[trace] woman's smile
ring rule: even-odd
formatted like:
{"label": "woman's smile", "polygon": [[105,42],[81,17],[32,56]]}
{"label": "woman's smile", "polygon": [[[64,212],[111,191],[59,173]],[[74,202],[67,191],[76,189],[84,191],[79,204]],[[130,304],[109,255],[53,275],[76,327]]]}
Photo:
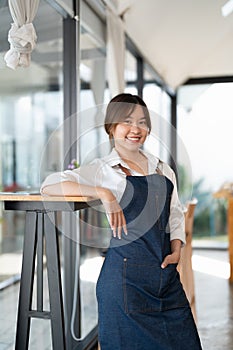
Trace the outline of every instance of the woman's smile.
{"label": "woman's smile", "polygon": [[138,149],[145,141],[148,134],[148,129],[142,107],[138,105],[136,107],[129,116],[127,116],[125,120],[117,124],[114,130],[113,135],[115,142],[115,147],[121,146],[125,143],[129,146],[137,146]]}
{"label": "woman's smile", "polygon": [[126,139],[131,142],[134,143],[139,143],[141,138],[140,136],[127,136]]}

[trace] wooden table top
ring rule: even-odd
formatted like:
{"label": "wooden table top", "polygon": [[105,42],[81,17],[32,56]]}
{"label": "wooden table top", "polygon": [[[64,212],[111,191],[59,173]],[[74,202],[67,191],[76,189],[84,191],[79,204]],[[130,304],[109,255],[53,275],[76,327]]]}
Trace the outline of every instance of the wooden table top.
{"label": "wooden table top", "polygon": [[83,196],[51,196],[38,194],[22,193],[0,192],[0,201],[33,201],[33,202],[37,201],[44,202],[44,201],[51,202],[89,202],[93,201],[98,200],[98,198]]}
{"label": "wooden table top", "polygon": [[233,193],[225,189],[221,189],[223,190],[220,190],[214,193],[213,196],[215,198],[222,198],[229,199],[233,198]]}

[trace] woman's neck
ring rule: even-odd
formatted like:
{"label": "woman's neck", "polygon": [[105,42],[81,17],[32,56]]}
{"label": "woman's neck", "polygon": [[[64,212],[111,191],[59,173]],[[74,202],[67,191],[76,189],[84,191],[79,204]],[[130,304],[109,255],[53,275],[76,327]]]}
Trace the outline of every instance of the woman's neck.
{"label": "woman's neck", "polygon": [[120,147],[122,146],[118,144],[114,146],[116,150],[119,155],[123,160],[138,161],[139,157],[144,157],[142,153],[139,148],[130,149],[125,147]]}
{"label": "woman's neck", "polygon": [[129,150],[122,150],[118,148],[116,148],[116,150],[123,161],[128,165],[130,169],[135,170],[135,171],[144,175],[147,175],[148,173],[148,160],[146,156],[139,150],[141,149],[131,151]]}

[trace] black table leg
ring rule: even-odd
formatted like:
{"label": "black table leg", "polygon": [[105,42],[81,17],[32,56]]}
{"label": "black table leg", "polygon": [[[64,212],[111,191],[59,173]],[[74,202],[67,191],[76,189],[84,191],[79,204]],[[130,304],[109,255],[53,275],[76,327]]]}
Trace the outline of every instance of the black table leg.
{"label": "black table leg", "polygon": [[[66,201],[54,200],[44,202],[43,198],[32,198],[23,196],[23,199],[17,198],[13,199],[4,198],[4,206],[5,210],[13,210],[26,211],[26,217],[21,278],[18,306],[18,311],[16,335],[15,350],[27,350],[29,345],[31,318],[47,319],[51,321],[52,335],[52,346],[53,350],[65,350],[76,344],[76,341],[72,339],[70,330],[65,331],[61,277],[60,270],[60,260],[58,236],[55,219],[57,212],[71,212],[86,208],[93,204],[98,205],[100,201],[82,202],[76,201],[67,203]],[[48,276],[48,283],[50,308],[49,312],[44,310],[44,291],[43,284],[44,278],[43,274],[44,270],[44,255],[46,255],[46,260]],[[37,289],[36,293],[37,299],[36,308],[32,309],[33,288],[34,282],[36,255],[37,257]],[[67,294],[68,313],[67,328],[70,323],[71,309],[69,294]],[[69,283],[69,288],[73,286],[73,283]],[[65,334],[68,334],[68,340],[66,340]],[[97,328],[93,331],[97,334]],[[69,265],[65,268],[69,270]],[[68,278],[72,278],[72,273]],[[67,281],[65,279],[65,286]],[[88,343],[90,337],[88,336]],[[66,258],[64,262],[66,264]]]}
{"label": "black table leg", "polygon": [[[26,218],[21,278],[19,298],[15,350],[28,350],[31,318],[50,319],[52,331],[52,342],[54,350],[66,350],[63,306],[61,276],[60,273],[60,260],[58,236],[55,219],[55,212],[44,213],[32,211],[26,211]],[[43,240],[45,237],[45,248],[48,277],[48,283],[50,306],[50,311],[43,311]],[[36,253],[38,258],[37,271],[37,309],[32,311],[32,301],[34,280]]]}
{"label": "black table leg", "polygon": [[56,227],[55,216],[55,212],[49,212],[44,214],[45,245],[47,265],[48,277],[48,284],[49,292],[50,306],[52,333],[52,341],[54,350],[65,350],[66,348],[65,338],[64,319],[62,291],[60,269],[60,260],[58,238],[58,233]]}
{"label": "black table leg", "polygon": [[16,336],[16,341],[15,350],[24,350],[28,349],[30,326],[30,319],[29,313],[31,309],[34,276],[35,264],[35,259],[37,239],[36,229],[37,219],[37,212],[27,212],[26,215],[25,233],[24,240],[23,256],[21,278],[19,298],[18,311],[17,329]]}

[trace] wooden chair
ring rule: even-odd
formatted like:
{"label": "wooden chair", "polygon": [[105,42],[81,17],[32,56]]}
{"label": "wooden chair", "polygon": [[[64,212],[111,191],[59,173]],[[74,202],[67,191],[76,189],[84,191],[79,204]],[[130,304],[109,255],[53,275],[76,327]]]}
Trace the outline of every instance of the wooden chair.
{"label": "wooden chair", "polygon": [[196,310],[195,303],[195,293],[194,278],[192,266],[192,238],[193,230],[194,214],[195,208],[197,204],[197,200],[193,198],[193,200],[187,203],[187,210],[185,213],[185,224],[186,240],[186,244],[181,250],[181,256],[180,261],[178,265],[178,270],[180,274],[180,279],[191,307],[191,308],[195,322],[197,322]]}

